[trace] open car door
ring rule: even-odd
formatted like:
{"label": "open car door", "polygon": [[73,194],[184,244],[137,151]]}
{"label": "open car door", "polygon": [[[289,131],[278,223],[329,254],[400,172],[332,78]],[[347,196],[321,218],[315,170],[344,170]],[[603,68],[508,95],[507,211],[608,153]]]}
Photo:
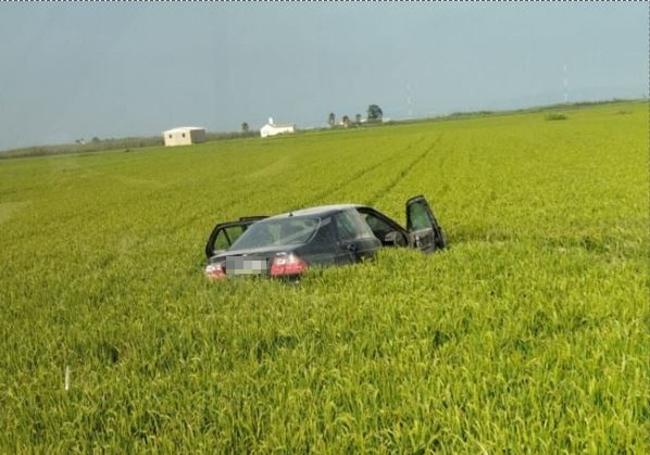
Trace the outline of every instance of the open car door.
{"label": "open car door", "polygon": [[251,216],[239,218],[239,221],[226,222],[217,224],[213,229],[208,239],[205,249],[205,253],[208,259],[216,254],[217,252],[229,249],[230,247],[235,241],[249,226],[258,221],[268,217],[264,216]]}
{"label": "open car door", "polygon": [[427,253],[442,249],[446,247],[446,241],[443,230],[439,225],[429,205],[424,196],[420,195],[410,198],[406,203],[406,207],[407,229],[411,238],[411,243],[413,247]]}

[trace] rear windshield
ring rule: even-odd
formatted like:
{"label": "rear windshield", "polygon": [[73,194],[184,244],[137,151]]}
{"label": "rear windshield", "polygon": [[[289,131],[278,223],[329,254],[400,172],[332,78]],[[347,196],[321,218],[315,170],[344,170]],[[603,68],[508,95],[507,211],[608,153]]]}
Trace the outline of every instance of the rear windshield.
{"label": "rear windshield", "polygon": [[320,218],[290,217],[289,218],[273,219],[264,220],[253,224],[232,244],[230,250],[236,250],[256,248],[271,246],[290,245],[301,244],[307,242],[312,236],[317,229],[320,223]]}

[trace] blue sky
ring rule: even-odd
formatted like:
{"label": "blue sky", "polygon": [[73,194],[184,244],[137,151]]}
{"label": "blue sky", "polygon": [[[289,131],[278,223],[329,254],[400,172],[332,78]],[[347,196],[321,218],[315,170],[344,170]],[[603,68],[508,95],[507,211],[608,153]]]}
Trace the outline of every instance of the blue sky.
{"label": "blue sky", "polygon": [[324,125],[329,111],[341,115],[365,114],[368,104],[379,104],[388,118],[429,116],[467,110],[500,109],[562,102],[566,92],[569,101],[643,97],[648,95],[648,3],[509,3],[499,4],[422,3],[416,4],[296,4],[221,3],[173,4],[0,4],[0,149],[41,144],[71,142],[78,138],[156,135],[170,127],[196,124],[212,131],[238,130],[242,121],[259,128],[269,116],[304,127]]}

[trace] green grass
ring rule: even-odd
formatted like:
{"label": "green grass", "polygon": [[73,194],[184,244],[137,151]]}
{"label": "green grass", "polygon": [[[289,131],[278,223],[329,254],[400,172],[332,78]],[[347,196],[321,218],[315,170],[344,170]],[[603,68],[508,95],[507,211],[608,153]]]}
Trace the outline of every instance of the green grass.
{"label": "green grass", "polygon": [[[164,451],[169,452],[301,452],[594,453],[650,452],[650,324],[648,265],[648,104],[627,102],[573,110],[565,122],[546,121],[544,112],[482,117],[349,131],[320,132],[279,138],[220,141],[184,148],[150,148],[138,153],[113,152],[0,161],[0,429],[0,452]],[[450,249],[428,257],[412,251],[385,251],[370,264],[312,271],[297,287],[274,281],[237,280],[211,285],[202,276],[204,242],[215,221],[333,202],[366,202],[403,221],[406,198],[424,192],[448,235]],[[70,390],[64,391],[65,366],[71,370]]]}

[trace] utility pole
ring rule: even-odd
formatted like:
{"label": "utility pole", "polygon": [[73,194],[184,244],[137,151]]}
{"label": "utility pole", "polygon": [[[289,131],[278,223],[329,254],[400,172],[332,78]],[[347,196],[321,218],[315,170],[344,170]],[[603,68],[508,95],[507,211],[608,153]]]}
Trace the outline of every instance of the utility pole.
{"label": "utility pole", "polygon": [[563,67],[563,81],[564,103],[567,104],[568,102],[569,95],[568,94],[568,70],[566,62]]}
{"label": "utility pole", "polygon": [[406,84],[407,99],[406,99],[408,110],[408,117],[411,118],[413,117],[413,102],[411,94],[411,88],[409,83]]}

